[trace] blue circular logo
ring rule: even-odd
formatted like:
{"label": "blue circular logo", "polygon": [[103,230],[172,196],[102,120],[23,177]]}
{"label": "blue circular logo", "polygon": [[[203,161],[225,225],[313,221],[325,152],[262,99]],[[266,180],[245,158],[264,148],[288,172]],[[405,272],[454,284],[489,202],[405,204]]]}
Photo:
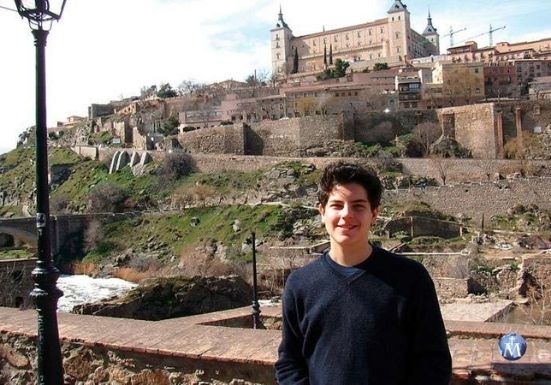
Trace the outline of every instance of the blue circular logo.
{"label": "blue circular logo", "polygon": [[522,336],[518,334],[513,332],[505,335],[501,338],[498,344],[499,350],[501,355],[506,359],[510,361],[514,361],[519,359],[525,354],[527,349],[527,345],[526,341]]}

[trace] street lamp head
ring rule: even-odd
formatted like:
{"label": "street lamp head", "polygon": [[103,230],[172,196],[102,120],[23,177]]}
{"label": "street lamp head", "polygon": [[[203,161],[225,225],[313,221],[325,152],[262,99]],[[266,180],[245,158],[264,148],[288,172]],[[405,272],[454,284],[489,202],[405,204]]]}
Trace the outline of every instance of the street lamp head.
{"label": "street lamp head", "polygon": [[14,0],[16,5],[17,11],[22,18],[26,18],[29,22],[31,29],[36,30],[48,30],[51,26],[52,21],[61,19],[62,14],[65,6],[66,0]]}

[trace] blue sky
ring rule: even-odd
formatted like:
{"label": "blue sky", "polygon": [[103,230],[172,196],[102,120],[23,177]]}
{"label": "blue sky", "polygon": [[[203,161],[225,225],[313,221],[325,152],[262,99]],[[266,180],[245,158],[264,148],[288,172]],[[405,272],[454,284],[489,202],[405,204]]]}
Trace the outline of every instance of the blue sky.
{"label": "blue sky", "polygon": [[[54,25],[49,37],[47,51],[48,97],[48,120],[50,125],[71,115],[86,115],[88,105],[138,94],[141,86],[169,82],[174,86],[184,79],[193,79],[204,82],[218,81],[230,78],[241,80],[256,69],[270,71],[269,30],[274,27],[281,2],[285,19],[297,36],[308,33],[361,23],[384,17],[393,0],[349,0],[341,6],[332,0],[68,0],[65,13],[60,23]],[[551,22],[545,19],[551,14],[551,0],[450,0],[446,1],[404,0],[411,13],[413,28],[419,32],[425,28],[427,11],[430,7],[434,25],[443,36],[451,27],[468,29],[455,37],[456,44],[470,37],[487,31],[491,23],[495,28],[506,24],[506,29],[495,33],[494,42],[505,41],[514,42],[551,37]],[[2,134],[0,153],[13,148],[20,132],[34,124],[34,47],[28,25],[15,13],[0,8],[0,83],[3,89],[0,93],[0,118]],[[0,0],[0,6],[14,8],[12,0]],[[477,38],[480,46],[488,45],[488,37]],[[449,45],[449,38],[441,38],[442,51]]]}

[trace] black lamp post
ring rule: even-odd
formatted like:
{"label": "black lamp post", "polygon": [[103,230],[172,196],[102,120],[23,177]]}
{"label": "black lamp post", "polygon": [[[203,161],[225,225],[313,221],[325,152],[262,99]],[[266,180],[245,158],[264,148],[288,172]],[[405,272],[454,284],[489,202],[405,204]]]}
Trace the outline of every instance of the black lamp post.
{"label": "black lamp post", "polygon": [[38,385],[58,385],[63,384],[63,371],[57,319],[57,300],[64,294],[55,286],[60,272],[54,267],[51,254],[51,243],[49,201],[47,132],[45,54],[45,49],[48,33],[53,21],[60,19],[67,0],[53,0],[59,8],[53,11],[49,0],[15,0],[15,5],[20,16],[28,20],[35,41],[36,51],[36,198],[36,209],[38,257],[37,265],[32,274],[35,283],[31,295],[35,301],[38,314],[38,330],[37,353],[38,368],[37,381]]}
{"label": "black lamp post", "polygon": [[256,255],[256,241],[255,232],[252,232],[251,236],[252,240],[253,276],[253,297],[252,306],[253,312],[252,310],[253,320],[253,328],[257,329],[261,327],[260,313],[261,313],[259,304],[258,299],[257,272]]}

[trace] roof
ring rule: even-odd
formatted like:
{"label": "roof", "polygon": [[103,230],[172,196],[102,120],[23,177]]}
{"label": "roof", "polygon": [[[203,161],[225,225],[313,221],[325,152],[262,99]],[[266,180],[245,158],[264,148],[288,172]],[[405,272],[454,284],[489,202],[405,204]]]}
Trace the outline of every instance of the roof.
{"label": "roof", "polygon": [[423,35],[437,34],[437,30],[432,24],[432,18],[429,11],[427,21],[427,25],[425,29],[422,34]]}
{"label": "roof", "polygon": [[395,0],[395,2],[391,7],[388,12],[389,13],[399,12],[403,11],[407,11],[407,6],[403,4],[401,0]]}
{"label": "roof", "polygon": [[322,31],[304,35],[294,37],[294,39],[312,38],[313,37],[327,35],[347,31],[354,30],[367,27],[372,27],[378,25],[383,24],[387,22],[386,18],[382,19],[378,19],[373,21],[355,25],[329,30]]}

